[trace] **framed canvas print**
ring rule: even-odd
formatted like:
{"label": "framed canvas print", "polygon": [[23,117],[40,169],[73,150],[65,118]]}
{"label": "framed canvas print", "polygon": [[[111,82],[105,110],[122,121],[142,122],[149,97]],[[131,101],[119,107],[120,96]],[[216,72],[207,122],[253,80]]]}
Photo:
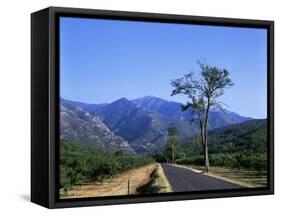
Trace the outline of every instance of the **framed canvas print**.
{"label": "framed canvas print", "polygon": [[31,17],[31,49],[32,53],[31,76],[32,117],[31,168],[31,201],[50,208],[179,200],[273,194],[274,157],[273,152],[273,68],[274,64],[273,47],[273,21],[218,18],[160,14],[50,7],[33,13]]}

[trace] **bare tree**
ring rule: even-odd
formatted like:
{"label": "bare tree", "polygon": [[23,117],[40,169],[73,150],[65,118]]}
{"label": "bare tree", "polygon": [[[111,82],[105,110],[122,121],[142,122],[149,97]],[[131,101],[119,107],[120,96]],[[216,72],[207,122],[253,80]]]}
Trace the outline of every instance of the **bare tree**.
{"label": "bare tree", "polygon": [[209,112],[211,107],[215,107],[223,111],[223,103],[217,99],[224,94],[224,89],[229,88],[234,85],[232,81],[229,77],[229,72],[225,69],[221,69],[214,66],[210,66],[198,60],[198,64],[200,68],[200,76],[198,79],[194,79],[194,74],[192,73],[185,74],[182,78],[176,79],[171,81],[171,84],[174,88],[171,95],[172,96],[180,94],[187,96],[187,100],[186,104],[181,107],[183,111],[190,109],[196,114],[192,120],[192,121],[197,121],[199,125],[200,131],[201,142],[203,147],[204,152],[205,164],[205,171],[208,172],[209,168],[208,145],[208,128]]}

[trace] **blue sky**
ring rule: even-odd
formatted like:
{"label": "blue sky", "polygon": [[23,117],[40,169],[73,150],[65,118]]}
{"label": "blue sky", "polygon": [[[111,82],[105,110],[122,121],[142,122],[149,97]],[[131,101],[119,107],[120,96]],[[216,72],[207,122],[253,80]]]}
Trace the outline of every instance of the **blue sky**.
{"label": "blue sky", "polygon": [[262,29],[192,25],[106,20],[79,18],[71,18],[63,17],[60,21],[60,96],[66,99],[91,103],[98,103],[111,102],[122,97],[133,99],[147,95],[156,96],[164,99],[181,102],[185,101],[185,96],[170,96],[172,89],[170,83],[171,79],[179,78],[191,71],[198,73],[197,59],[205,59],[208,64],[228,69],[231,77],[235,84],[231,89],[227,89],[221,99],[227,105],[227,109],[238,113],[242,115],[257,118],[266,118],[266,108],[267,100],[266,93],[267,86],[266,82],[267,64],[266,56],[267,42],[266,30]]}

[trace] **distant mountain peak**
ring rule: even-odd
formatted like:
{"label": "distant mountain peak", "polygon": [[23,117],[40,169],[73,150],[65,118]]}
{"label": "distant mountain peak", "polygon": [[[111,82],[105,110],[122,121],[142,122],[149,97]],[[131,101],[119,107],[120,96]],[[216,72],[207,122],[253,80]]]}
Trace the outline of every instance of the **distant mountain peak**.
{"label": "distant mountain peak", "polygon": [[138,98],[141,99],[154,99],[165,100],[161,98],[156,96],[147,95],[143,97]]}
{"label": "distant mountain peak", "polygon": [[123,97],[119,99],[112,102],[111,104],[118,103],[132,103],[125,97]]}
{"label": "distant mountain peak", "polygon": [[134,102],[135,101],[153,101],[158,102],[156,101],[161,102],[159,101],[164,102],[170,102],[166,100],[159,97],[147,95],[147,96],[142,97],[131,100]]}
{"label": "distant mountain peak", "polygon": [[[190,121],[193,117],[194,113],[193,114],[191,110],[183,111],[182,112],[181,107],[182,103],[167,100],[152,96],[144,96],[146,97],[138,98],[131,101],[134,103],[138,105],[136,106],[143,107],[145,110],[155,112],[163,116],[164,117],[175,120],[181,119],[180,120]],[[210,126],[214,128],[233,123],[239,123],[249,119],[251,118],[241,116],[237,113],[226,110],[224,112],[221,110],[217,108],[211,108],[210,111],[209,118],[210,122]]]}

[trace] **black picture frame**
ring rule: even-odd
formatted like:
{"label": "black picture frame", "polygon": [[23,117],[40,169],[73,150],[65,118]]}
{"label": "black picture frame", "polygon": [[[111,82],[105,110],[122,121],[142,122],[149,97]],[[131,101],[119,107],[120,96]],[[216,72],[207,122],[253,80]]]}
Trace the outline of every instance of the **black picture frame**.
{"label": "black picture frame", "polygon": [[[32,13],[31,18],[31,201],[48,208],[55,208],[102,205],[167,201],[228,197],[274,194],[274,21],[221,18],[196,16],[130,12],[86,9],[51,7],[45,9]],[[232,26],[252,28],[267,28],[267,86],[268,146],[268,187],[262,188],[236,189],[220,191],[205,191],[189,192],[141,196],[137,195],[109,197],[87,198],[80,198],[61,200],[58,197],[58,179],[59,175],[58,170],[59,146],[57,142],[59,138],[59,38],[58,18],[61,16],[81,17],[123,20],[128,20],[152,22],[194,24],[201,25]]]}

